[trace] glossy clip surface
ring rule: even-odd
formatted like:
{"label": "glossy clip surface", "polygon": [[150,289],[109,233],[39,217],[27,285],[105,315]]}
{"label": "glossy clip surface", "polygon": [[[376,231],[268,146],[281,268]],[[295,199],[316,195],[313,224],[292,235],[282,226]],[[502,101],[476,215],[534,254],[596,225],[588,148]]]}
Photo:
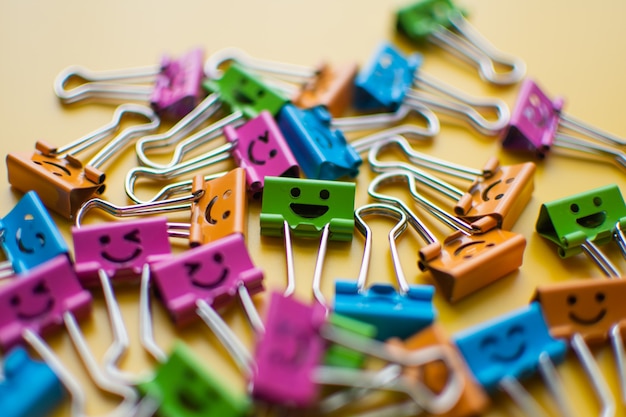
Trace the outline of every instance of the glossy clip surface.
{"label": "glossy clip surface", "polygon": [[354,89],[354,80],[358,71],[358,67],[356,63],[351,63],[340,66],[334,66],[326,64],[321,65],[315,77],[304,85],[292,102],[302,108],[309,108],[321,105],[326,107],[333,117],[340,117],[351,106]]}
{"label": "glossy clip surface", "polygon": [[160,65],[161,70],[156,76],[153,90],[150,99],[151,107],[162,117],[178,120],[194,109],[201,99],[203,94],[202,86],[204,58],[204,51],[200,48],[194,48],[176,59],[166,55],[161,58]]}
{"label": "glossy clip surface", "polygon": [[503,132],[502,145],[505,149],[516,151],[527,151],[535,153],[539,156],[544,156],[553,144],[560,120],[560,113],[564,104],[564,99],[558,98],[553,100],[548,97],[532,79],[525,79],[521,86],[508,128]]}
{"label": "glossy clip surface", "polygon": [[310,306],[302,303],[290,297],[285,297],[278,293],[272,293],[265,323],[266,330],[256,346],[255,359],[257,366],[253,381],[252,396],[270,403],[302,407],[310,406],[317,397],[318,388],[312,377],[314,369],[321,364],[326,342],[318,333],[325,321],[326,311],[324,307],[317,303]]}
{"label": "glossy clip surface", "polygon": [[536,224],[536,230],[543,237],[559,245],[559,256],[566,258],[582,252],[581,245],[587,241],[591,241],[597,245],[602,245],[611,241],[617,223],[626,220],[626,205],[617,184],[613,184],[583,192],[567,197],[542,204]]}
{"label": "glossy clip surface", "polygon": [[181,327],[199,319],[196,313],[196,302],[200,299],[204,300],[216,310],[228,304],[236,297],[239,286],[244,285],[249,294],[253,295],[263,290],[263,271],[253,265],[242,234],[233,234],[215,241],[191,249],[180,254],[152,265],[151,273],[161,299],[177,326]]}
{"label": "glossy clip surface", "polygon": [[203,417],[208,416],[241,417],[248,415],[251,405],[246,396],[234,392],[221,381],[218,375],[214,375],[206,365],[185,345],[181,342],[177,342],[167,360],[158,367],[153,378],[150,381],[137,385],[140,392],[158,403],[158,415],[164,417]]}
{"label": "glossy clip surface", "polygon": [[354,107],[363,110],[394,111],[398,109],[402,103],[406,93],[413,85],[414,75],[422,63],[422,55],[415,53],[406,57],[389,43],[382,43],[376,50],[368,62],[362,67],[355,79]]}
{"label": "glossy clip surface", "polygon": [[202,175],[195,176],[192,187],[192,194],[202,189],[204,193],[201,198],[196,201],[192,202],[191,211],[190,245],[195,246],[211,242],[237,232],[245,237],[247,233],[247,223],[248,211],[246,187],[246,175],[244,169],[236,168],[222,176],[205,182]]}
{"label": "glossy clip surface", "polygon": [[274,117],[288,101],[285,97],[265,84],[260,78],[248,72],[236,63],[232,63],[219,79],[215,80],[208,79],[204,83],[204,87],[213,92],[219,93],[222,99],[230,106],[233,111],[239,111],[245,115],[249,119],[256,117],[262,111],[267,109]]}
{"label": "glossy clip surface", "polygon": [[0,246],[10,262],[15,273],[22,273],[59,255],[68,255],[68,247],[58,228],[36,193],[32,191],[25,194],[9,213],[0,220]]}
{"label": "glossy clip surface", "polygon": [[239,127],[225,126],[224,135],[228,141],[235,146],[231,152],[238,166],[245,170],[247,187],[250,194],[255,198],[259,198],[263,190],[265,176],[299,177],[300,168],[289,146],[271,113],[263,110],[259,115]]}
{"label": "glossy clip surface", "polygon": [[72,228],[72,233],[74,244],[75,268],[82,284],[88,287],[101,285],[97,272],[102,269],[114,282],[139,281],[140,275],[144,265],[158,261],[171,256],[171,252],[166,221],[166,217],[149,217],[133,220],[113,221],[102,224],[96,224]]}
{"label": "glossy clip surface", "polygon": [[90,293],[82,288],[67,256],[59,256],[49,261],[32,269],[22,277],[7,284],[0,289],[0,348],[5,352],[21,342],[24,330],[29,329],[38,334],[44,336],[63,327],[63,314],[69,311],[79,320],[90,314],[92,298]]}
{"label": "glossy clip surface", "polygon": [[554,364],[564,361],[568,345],[563,341],[554,339],[550,334],[538,303],[532,303],[527,306],[460,332],[453,338],[453,342],[461,352],[465,360],[478,382],[488,391],[494,391],[505,377],[511,377],[520,380],[525,379],[536,373],[539,363],[539,358],[542,353],[547,353]]}
{"label": "glossy clip surface", "polygon": [[0,382],[0,408],[4,417],[46,417],[59,406],[66,396],[64,388],[61,382],[50,367],[45,363],[31,359],[25,349],[21,347],[15,347],[4,358],[4,364],[2,374],[3,378]]}
{"label": "glossy clip surface", "polygon": [[354,218],[355,184],[346,182],[276,177],[266,177],[260,218],[261,234],[267,236],[283,236],[283,226],[286,221],[291,229],[291,234],[296,237],[314,238],[320,237],[326,224],[330,224],[330,240],[351,241],[354,230]]}
{"label": "glossy clip surface", "polygon": [[331,129],[331,115],[322,105],[306,110],[302,110],[291,104],[285,104],[278,115],[278,124],[287,142],[306,177],[311,179],[334,180],[344,177],[357,177],[362,160],[359,155],[351,145],[347,143],[343,133],[338,129]]}

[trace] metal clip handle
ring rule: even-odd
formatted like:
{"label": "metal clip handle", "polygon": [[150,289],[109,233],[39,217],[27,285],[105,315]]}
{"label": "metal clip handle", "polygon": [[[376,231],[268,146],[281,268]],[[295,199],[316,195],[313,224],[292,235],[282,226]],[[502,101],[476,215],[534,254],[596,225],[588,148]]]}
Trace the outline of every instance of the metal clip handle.
{"label": "metal clip handle", "polygon": [[[494,136],[500,134],[508,125],[510,118],[510,111],[506,103],[500,99],[494,98],[475,98],[461,92],[417,70],[414,75],[414,83],[416,87],[424,89],[424,91],[415,89],[407,91],[405,101],[416,101],[444,114],[465,119],[478,132],[488,136]],[[496,120],[490,121],[477,111],[482,110],[496,115]]]}
{"label": "metal clip handle", "polygon": [[[435,44],[447,50],[456,56],[478,68],[481,79],[497,85],[509,85],[519,82],[523,77],[526,71],[526,65],[523,60],[498,50],[479,33],[463,16],[460,12],[452,12],[449,21],[458,34],[442,26],[429,36],[429,40]],[[510,68],[510,71],[502,72],[496,70],[496,66]]]}
{"label": "metal clip handle", "polygon": [[591,156],[591,159],[604,159],[608,160],[623,170],[626,170],[626,153],[620,150],[604,145],[576,137],[563,134],[558,134],[555,138],[553,144],[553,149],[563,149],[569,151],[573,151],[578,154],[581,153],[587,156]]}

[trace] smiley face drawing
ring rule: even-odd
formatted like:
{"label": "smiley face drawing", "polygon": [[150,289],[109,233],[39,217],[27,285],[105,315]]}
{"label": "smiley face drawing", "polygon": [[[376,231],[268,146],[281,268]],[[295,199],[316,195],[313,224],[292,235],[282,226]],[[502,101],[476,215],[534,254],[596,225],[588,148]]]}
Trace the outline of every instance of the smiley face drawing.
{"label": "smiley face drawing", "polygon": [[533,299],[537,300],[541,307],[551,332],[556,337],[569,339],[576,333],[580,333],[587,342],[594,345],[605,343],[608,339],[611,327],[622,322],[626,316],[626,311],[622,301],[626,295],[626,281],[620,280],[579,280],[539,286]]}
{"label": "smiley face drawing", "polygon": [[197,300],[203,300],[217,310],[231,303],[235,299],[239,285],[244,285],[250,296],[263,290],[263,272],[253,264],[244,239],[241,234],[231,234],[216,241],[195,247],[182,253],[163,260],[152,265],[151,273],[156,287],[163,302],[170,315],[178,327],[183,327],[199,319],[196,313],[196,304]]}
{"label": "smiley face drawing", "polygon": [[34,320],[43,316],[50,312],[53,308],[55,302],[50,293],[48,286],[44,280],[39,280],[28,288],[14,294],[10,298],[9,303],[14,310],[17,318],[23,321],[29,321]]}
{"label": "smiley face drawing", "polygon": [[494,391],[502,379],[506,377],[511,377],[521,380],[532,376],[538,365],[540,355],[545,352],[555,364],[564,360],[567,347],[565,342],[552,338],[537,302],[461,332],[453,337],[453,342],[461,353],[470,369],[482,386],[488,391]]}
{"label": "smiley face drawing", "polygon": [[15,273],[22,273],[59,255],[68,253],[68,247],[59,230],[38,196],[34,191],[27,192],[10,212],[4,218],[0,219],[0,244],[4,252],[11,263]]}
{"label": "smiley face drawing", "polygon": [[199,361],[195,354],[185,345],[181,342],[177,342],[167,360],[158,367],[154,376],[150,381],[139,384],[138,389],[143,395],[154,398],[159,404],[158,415],[165,417],[198,417],[212,415],[217,415],[227,417],[239,417],[246,414],[250,407],[250,403],[247,398],[231,390],[215,375]]}
{"label": "smiley face drawing", "polygon": [[[445,239],[440,256],[427,262],[420,259],[418,265],[422,271],[429,270],[436,285],[446,298],[451,302],[455,302],[504,277],[518,269],[522,264],[526,241],[522,235],[499,229],[492,229],[485,233],[468,236],[458,231]],[[420,251],[420,258],[426,259],[427,254]]]}
{"label": "smiley face drawing", "polygon": [[559,256],[568,257],[581,252],[580,245],[588,240],[598,245],[606,244],[612,240],[613,231],[617,222],[626,217],[626,204],[617,185],[612,184],[606,186],[587,191],[555,201],[544,203],[541,207],[536,226],[537,232],[543,237],[555,242],[559,247]]}
{"label": "smiley face drawing", "polygon": [[263,83],[261,79],[248,72],[236,63],[232,63],[219,80],[207,80],[204,84],[205,88],[220,94],[222,100],[229,104],[233,110],[239,110],[249,119],[256,117],[263,110],[269,111],[272,115],[276,115],[280,109],[288,100],[279,93]]}
{"label": "smiley face drawing", "polygon": [[223,176],[209,181],[204,181],[200,175],[194,183],[193,193],[204,188],[204,195],[198,200],[192,203],[191,212],[190,243],[192,247],[211,242],[234,233],[245,235],[247,227],[247,200],[245,171],[241,168],[236,168]]}
{"label": "smiley face drawing", "polygon": [[261,234],[269,236],[282,236],[284,221],[288,224],[294,236],[305,237],[319,237],[325,225],[330,224],[331,240],[352,240],[354,225],[354,209],[355,187],[354,183],[318,180],[285,178],[281,177],[267,177],[262,203],[261,216]]}

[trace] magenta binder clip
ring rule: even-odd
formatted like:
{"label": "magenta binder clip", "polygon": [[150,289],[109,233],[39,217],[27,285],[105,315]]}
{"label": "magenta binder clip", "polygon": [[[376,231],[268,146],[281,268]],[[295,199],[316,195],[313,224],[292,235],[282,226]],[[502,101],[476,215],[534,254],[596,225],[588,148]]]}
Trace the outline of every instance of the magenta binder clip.
{"label": "magenta binder clip", "polygon": [[272,293],[265,326],[265,333],[258,342],[255,353],[256,369],[253,379],[252,394],[255,398],[269,402],[299,407],[309,407],[317,397],[317,385],[313,377],[313,371],[321,362],[325,347],[325,340],[318,334],[326,319],[326,309],[317,302],[310,306],[297,301],[292,297],[286,297],[278,293]]}
{"label": "magenta binder clip", "polygon": [[182,327],[198,319],[196,302],[200,299],[204,300],[216,310],[230,303],[236,297],[239,286],[244,285],[249,295],[253,295],[263,290],[263,271],[259,268],[254,266],[251,259],[242,234],[232,234],[216,241],[196,247],[178,255],[152,265],[151,273],[159,294],[165,306],[176,324]]}
{"label": "magenta binder clip", "polygon": [[98,270],[104,270],[108,276],[113,277],[115,281],[138,281],[144,265],[159,261],[171,255],[171,249],[168,237],[167,219],[163,217],[150,217],[134,220],[109,222],[105,224],[93,225],[72,228],[75,252],[75,268],[82,284],[89,287],[98,286],[100,282],[98,274]]}
{"label": "magenta binder clip", "polygon": [[92,297],[90,293],[82,288],[67,256],[61,255],[32,269],[25,274],[19,280],[15,280],[0,288],[0,349],[7,351],[21,342],[23,332],[28,329],[43,336],[64,326],[63,314],[70,311],[78,320],[90,314]]}
{"label": "magenta binder clip", "polygon": [[626,140],[596,128],[563,112],[564,98],[550,99],[533,79],[525,79],[521,87],[509,126],[503,132],[501,138],[503,148],[515,151],[525,151],[534,153],[541,158],[545,157],[551,148],[557,148],[564,149],[579,156],[585,154],[594,160],[607,158],[621,167],[626,167],[626,155],[622,150],[626,144]]}
{"label": "magenta binder clip", "polygon": [[300,168],[287,142],[273,117],[269,111],[265,110],[257,116],[238,128],[229,125],[224,128],[224,134],[226,138],[234,147],[231,152],[237,165],[245,169],[247,186],[249,192],[257,198],[262,191],[264,184],[264,177],[269,176],[300,177]]}

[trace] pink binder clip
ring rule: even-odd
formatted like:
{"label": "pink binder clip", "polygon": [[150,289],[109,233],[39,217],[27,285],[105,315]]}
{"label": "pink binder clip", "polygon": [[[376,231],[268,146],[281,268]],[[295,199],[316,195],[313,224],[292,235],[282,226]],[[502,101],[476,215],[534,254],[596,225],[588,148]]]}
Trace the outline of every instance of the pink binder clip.
{"label": "pink binder clip", "polygon": [[61,255],[32,269],[18,280],[14,280],[0,289],[0,348],[5,352],[21,342],[24,331],[28,329],[38,334],[45,335],[64,326],[64,313],[69,312],[79,319],[86,317],[90,313],[92,297],[90,293],[82,288],[67,256]]}
{"label": "pink binder clip", "polygon": [[278,293],[272,293],[265,326],[265,333],[258,342],[255,353],[256,371],[253,377],[252,396],[268,402],[303,407],[310,406],[317,396],[317,385],[312,375],[314,370],[321,362],[326,343],[319,333],[326,320],[326,309],[317,302],[310,306],[297,301],[292,297],[286,297]]}
{"label": "pink binder clip", "polygon": [[203,299],[216,310],[230,303],[236,297],[239,286],[244,286],[250,296],[263,291],[263,271],[259,268],[254,266],[243,238],[242,234],[233,234],[213,242],[189,250],[180,255],[166,259],[151,266],[151,273],[161,298],[174,321],[180,328],[199,318],[196,313],[197,300]]}
{"label": "pink binder clip", "polygon": [[84,286],[96,286],[100,284],[98,270],[104,270],[108,276],[114,277],[116,281],[137,281],[144,265],[161,260],[171,255],[171,249],[168,237],[168,226],[165,217],[151,217],[134,220],[110,222],[105,224],[84,226],[72,228],[75,252],[75,268],[81,282]]}
{"label": "pink binder clip", "polygon": [[224,134],[226,138],[235,147],[231,152],[238,166],[245,169],[246,175],[247,188],[254,198],[258,198],[263,188],[265,176],[299,177],[300,168],[293,154],[276,122],[269,111],[264,110],[256,117],[238,128],[229,125],[224,128]]}

